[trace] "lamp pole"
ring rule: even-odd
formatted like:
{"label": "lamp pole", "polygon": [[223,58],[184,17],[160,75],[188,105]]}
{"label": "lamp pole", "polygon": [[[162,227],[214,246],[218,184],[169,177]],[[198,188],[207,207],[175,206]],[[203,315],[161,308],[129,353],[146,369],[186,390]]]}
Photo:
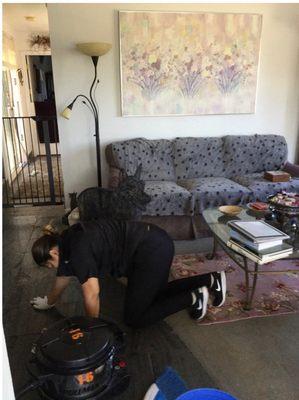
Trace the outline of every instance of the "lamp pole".
{"label": "lamp pole", "polygon": [[97,67],[99,56],[92,56],[92,61],[94,65],[95,74],[94,79],[91,86],[89,94],[90,96],[90,100],[92,104],[94,112],[95,124],[95,135],[94,135],[96,139],[96,150],[97,170],[98,186],[100,187],[102,186],[101,171],[101,158],[100,147],[99,126],[99,116],[97,104],[94,98],[94,94],[93,89],[97,82],[98,84],[97,73]]}
{"label": "lamp pole", "polygon": [[78,50],[82,52],[82,53],[91,57],[94,67],[94,78],[89,91],[89,97],[81,94],[78,95],[69,106],[67,106],[61,114],[63,117],[69,119],[70,117],[71,111],[76,100],[80,97],[84,97],[83,103],[90,108],[92,113],[94,117],[95,126],[96,150],[97,170],[97,174],[98,186],[101,187],[102,185],[101,170],[101,156],[100,147],[99,124],[99,111],[97,102],[95,98],[95,93],[99,80],[97,74],[97,68],[99,56],[103,56],[105,54],[110,50],[112,46],[108,43],[98,42],[93,42],[89,43],[78,43],[76,46]]}
{"label": "lamp pole", "polygon": [[98,56],[91,56],[95,68],[94,73],[94,77],[89,93],[89,98],[85,95],[81,94],[77,95],[74,99],[65,109],[61,115],[69,120],[70,114],[74,105],[78,98],[83,98],[82,103],[88,106],[93,115],[94,119],[94,127],[95,131],[94,136],[96,140],[96,150],[97,172],[97,176],[98,186],[100,187],[102,186],[101,171],[101,157],[100,148],[99,125],[99,113],[97,103],[95,99],[95,92],[96,88],[95,85],[99,83],[98,77],[97,76],[97,72]]}

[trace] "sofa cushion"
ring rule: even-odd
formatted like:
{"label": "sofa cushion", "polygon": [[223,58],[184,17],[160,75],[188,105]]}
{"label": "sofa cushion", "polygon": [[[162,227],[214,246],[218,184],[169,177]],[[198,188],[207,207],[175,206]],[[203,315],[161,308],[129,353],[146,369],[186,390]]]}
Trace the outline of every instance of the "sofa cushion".
{"label": "sofa cushion", "polygon": [[151,196],[152,200],[148,204],[145,212],[143,212],[143,215],[155,216],[170,215],[192,215],[192,203],[191,199],[192,195],[184,188],[180,186],[173,182],[163,181],[145,181],[145,192]]}
{"label": "sofa cushion", "polygon": [[252,194],[249,189],[229,179],[221,177],[212,177],[208,178],[199,178],[180,181],[178,183],[192,193],[193,197],[192,199],[194,203],[193,205],[195,214],[202,213],[206,208],[215,207],[228,204],[247,204],[251,199]]}
{"label": "sofa cushion", "polygon": [[212,137],[199,137],[195,138],[191,137],[185,138],[176,138],[174,141],[174,156],[175,168],[177,180],[214,176],[216,177],[225,176],[223,156],[223,143],[222,138]]}
{"label": "sofa cushion", "polygon": [[246,187],[252,191],[254,200],[263,201],[267,201],[267,196],[274,194],[283,190],[289,192],[299,192],[299,178],[294,178],[287,182],[271,182],[263,178],[263,173],[254,173],[256,174],[251,174],[244,176],[238,176],[234,178],[234,181]]}
{"label": "sofa cushion", "polygon": [[262,172],[268,170],[278,170],[285,163],[287,156],[287,146],[285,138],[283,136],[275,135],[243,135],[245,136],[228,135],[223,138],[224,148],[223,146],[226,176],[230,178],[237,176],[241,176],[257,172]]}
{"label": "sofa cushion", "polygon": [[173,145],[171,141],[163,139],[159,140],[149,140],[142,138],[137,138],[135,139],[113,143],[107,146],[106,155],[108,163],[112,166],[125,170],[128,175],[133,175],[135,172],[139,164],[142,164],[141,179],[145,180],[158,181],[162,180],[175,181],[175,174],[173,158]]}

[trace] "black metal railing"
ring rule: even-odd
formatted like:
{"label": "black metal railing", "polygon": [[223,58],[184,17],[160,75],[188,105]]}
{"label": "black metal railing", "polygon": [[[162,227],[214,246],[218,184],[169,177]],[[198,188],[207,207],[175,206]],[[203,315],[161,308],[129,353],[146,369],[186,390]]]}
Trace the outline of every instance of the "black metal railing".
{"label": "black metal railing", "polygon": [[56,117],[48,116],[44,117],[32,116],[30,117],[3,117],[3,149],[2,156],[3,176],[2,180],[3,206],[32,205],[62,204],[63,200],[61,158],[59,152],[59,143],[57,121]]}

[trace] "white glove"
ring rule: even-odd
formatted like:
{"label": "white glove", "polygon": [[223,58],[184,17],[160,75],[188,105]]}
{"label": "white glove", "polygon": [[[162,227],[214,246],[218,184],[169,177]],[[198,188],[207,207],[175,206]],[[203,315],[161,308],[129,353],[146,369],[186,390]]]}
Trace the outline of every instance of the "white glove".
{"label": "white glove", "polygon": [[35,309],[42,310],[47,310],[53,307],[56,304],[50,305],[48,303],[48,297],[46,296],[42,297],[37,297],[33,298],[30,302]]}

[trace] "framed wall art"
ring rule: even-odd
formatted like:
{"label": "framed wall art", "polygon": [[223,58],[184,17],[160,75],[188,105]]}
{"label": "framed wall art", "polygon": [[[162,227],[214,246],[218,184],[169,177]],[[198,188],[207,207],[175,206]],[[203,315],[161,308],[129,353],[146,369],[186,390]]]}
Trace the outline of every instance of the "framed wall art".
{"label": "framed wall art", "polygon": [[196,115],[254,113],[255,108],[262,16],[257,14],[209,13],[188,12],[120,11],[119,16],[121,87],[122,116],[131,116]]}

